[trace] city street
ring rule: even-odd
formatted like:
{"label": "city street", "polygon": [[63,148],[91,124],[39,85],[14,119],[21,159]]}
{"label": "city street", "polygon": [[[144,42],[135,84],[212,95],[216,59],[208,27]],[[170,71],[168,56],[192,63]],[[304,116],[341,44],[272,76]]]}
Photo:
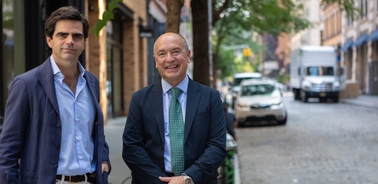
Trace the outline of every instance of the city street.
{"label": "city street", "polygon": [[[289,184],[302,183],[311,184],[328,183],[332,184],[337,183],[347,184],[352,183],[361,183],[366,184],[378,182],[376,171],[378,167],[378,136],[378,107],[374,102],[378,101],[377,97],[373,98],[364,96],[358,97],[366,102],[356,101],[345,103],[322,103],[315,102],[305,103],[295,101],[290,95],[284,98],[288,109],[289,118],[286,126],[262,126],[258,127],[250,126],[237,129],[238,139],[238,153],[240,180],[242,184]],[[112,171],[109,177],[109,184],[130,184],[130,171],[122,159],[122,142],[121,137],[126,120],[126,116],[109,120],[105,129],[106,137],[110,147],[110,157],[112,164]],[[367,102],[373,100],[372,104]]]}
{"label": "city street", "polygon": [[281,184],[304,183],[308,184],[331,183],[340,183],[344,184],[353,183],[361,183],[366,184],[378,182],[378,176],[376,173],[378,166],[378,109],[344,103],[320,103],[316,102],[304,103],[298,101],[294,101],[292,96],[284,98],[288,109],[288,121],[286,126],[271,126],[255,127],[251,126],[237,129],[238,143],[238,151],[240,164],[241,184]]}

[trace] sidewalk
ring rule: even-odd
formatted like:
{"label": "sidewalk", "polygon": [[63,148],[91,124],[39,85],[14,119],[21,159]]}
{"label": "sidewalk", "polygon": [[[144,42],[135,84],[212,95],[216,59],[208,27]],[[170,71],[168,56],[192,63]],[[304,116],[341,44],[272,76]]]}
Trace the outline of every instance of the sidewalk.
{"label": "sidewalk", "polygon": [[366,95],[360,95],[356,98],[346,98],[340,99],[341,104],[342,103],[345,103],[355,105],[378,109],[378,96]]}
{"label": "sidewalk", "polygon": [[[112,166],[112,170],[109,176],[109,184],[131,184],[131,178],[130,180],[131,172],[123,160],[122,155],[122,136],[127,117],[120,117],[118,118],[114,118],[107,120],[107,124],[104,129],[105,129],[105,134],[107,142],[109,146],[110,152],[110,159]],[[235,179],[235,184],[240,184],[240,175],[239,166],[238,155],[235,155],[234,165]]]}
{"label": "sidewalk", "polygon": [[121,117],[117,118],[114,118],[107,120],[107,123],[104,129],[107,143],[108,143],[110,152],[110,161],[112,166],[112,170],[109,176],[109,184],[131,184],[131,179],[128,178],[131,176],[131,171],[123,160],[122,155],[122,137],[124,126],[126,122],[126,117]]}

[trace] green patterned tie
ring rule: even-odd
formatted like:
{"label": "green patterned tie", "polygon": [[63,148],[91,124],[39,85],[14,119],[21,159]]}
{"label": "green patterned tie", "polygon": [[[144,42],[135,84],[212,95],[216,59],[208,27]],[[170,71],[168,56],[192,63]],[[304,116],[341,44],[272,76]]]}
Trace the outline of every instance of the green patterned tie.
{"label": "green patterned tie", "polygon": [[182,91],[178,88],[175,87],[171,88],[171,93],[172,97],[171,102],[169,114],[169,131],[170,141],[171,157],[171,161],[172,171],[176,176],[180,176],[183,173],[184,169],[184,152],[183,148],[184,132],[184,123],[182,113],[182,109],[180,103],[177,98],[181,92]]}

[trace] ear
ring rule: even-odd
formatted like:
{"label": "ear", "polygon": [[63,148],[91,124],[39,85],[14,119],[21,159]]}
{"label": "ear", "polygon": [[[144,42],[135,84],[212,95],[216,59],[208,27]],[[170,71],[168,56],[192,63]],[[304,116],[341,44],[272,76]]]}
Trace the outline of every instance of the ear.
{"label": "ear", "polygon": [[156,56],[154,56],[155,64],[155,68],[158,68],[157,59],[156,61]]}
{"label": "ear", "polygon": [[188,63],[192,62],[191,61],[190,57],[191,55],[191,50],[188,50],[187,55],[188,59]]}
{"label": "ear", "polygon": [[51,43],[52,39],[50,37],[46,36],[46,41],[49,47],[51,48]]}

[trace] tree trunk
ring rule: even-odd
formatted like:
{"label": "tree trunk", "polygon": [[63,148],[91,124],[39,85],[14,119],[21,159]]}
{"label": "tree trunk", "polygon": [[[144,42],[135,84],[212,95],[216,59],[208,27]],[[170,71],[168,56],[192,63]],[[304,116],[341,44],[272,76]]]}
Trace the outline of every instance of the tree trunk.
{"label": "tree trunk", "polygon": [[194,80],[205,85],[210,86],[209,58],[209,31],[208,8],[208,4],[207,0],[191,0],[192,15],[193,23],[193,80]]}
{"label": "tree trunk", "polygon": [[218,69],[217,65],[218,57],[217,59],[218,55],[219,54],[213,53],[213,59],[212,72],[213,70],[212,75],[213,79],[212,82],[213,84],[212,85],[214,89],[218,89],[217,82],[218,77],[218,73],[216,72],[218,72],[217,67]]}
{"label": "tree trunk", "polygon": [[167,15],[166,28],[166,32],[170,32],[179,33],[180,21],[181,9],[183,5],[184,1],[185,0],[168,0],[166,1],[167,11]]}

